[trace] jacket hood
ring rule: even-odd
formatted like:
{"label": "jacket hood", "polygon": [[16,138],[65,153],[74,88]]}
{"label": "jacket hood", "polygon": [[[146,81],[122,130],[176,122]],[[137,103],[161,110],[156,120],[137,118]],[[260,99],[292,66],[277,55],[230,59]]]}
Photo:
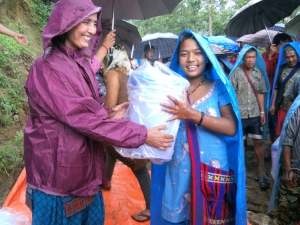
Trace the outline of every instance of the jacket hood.
{"label": "jacket hood", "polygon": [[102,28],[100,19],[101,11],[101,7],[95,6],[91,0],[59,0],[53,7],[51,14],[42,34],[43,44],[44,51],[48,47],[52,45],[51,41],[53,37],[64,34],[70,30],[90,16],[95,13],[98,13],[98,17],[97,30],[95,35],[91,39],[88,47],[82,50],[86,56],[92,58],[96,51],[101,37],[102,32]]}

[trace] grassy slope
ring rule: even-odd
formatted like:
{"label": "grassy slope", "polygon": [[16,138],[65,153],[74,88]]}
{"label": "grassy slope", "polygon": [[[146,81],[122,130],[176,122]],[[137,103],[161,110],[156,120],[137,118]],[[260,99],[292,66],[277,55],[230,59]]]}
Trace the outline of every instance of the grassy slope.
{"label": "grassy slope", "polygon": [[[13,30],[26,35],[29,42],[29,46],[25,47],[20,45],[13,39],[4,35],[0,34],[0,173],[9,173],[14,167],[23,165],[23,130],[28,114],[28,108],[26,96],[23,86],[24,86],[28,72],[32,63],[37,56],[42,53],[41,31],[42,27],[41,23],[45,21],[44,15],[50,12],[49,9],[42,0],[16,0],[0,1],[0,23]],[[38,11],[41,15],[36,15]]]}

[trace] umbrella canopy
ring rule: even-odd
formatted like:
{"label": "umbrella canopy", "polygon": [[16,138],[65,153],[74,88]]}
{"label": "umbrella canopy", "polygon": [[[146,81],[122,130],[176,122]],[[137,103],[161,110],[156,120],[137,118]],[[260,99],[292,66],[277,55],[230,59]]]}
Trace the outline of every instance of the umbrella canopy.
{"label": "umbrella canopy", "polygon": [[240,51],[240,49],[237,43],[231,39],[224,36],[208,36],[210,37],[206,37],[206,38],[210,44],[212,44],[216,45],[222,49],[225,53],[227,49],[227,53],[230,52],[235,52],[235,53]]}
{"label": "umbrella canopy", "polygon": [[295,9],[300,5],[300,0],[251,0],[251,1],[235,13],[226,26],[224,32],[229,36],[240,37],[246,34],[253,34],[267,27],[273,26],[276,23],[282,19],[292,14]]}
{"label": "umbrella canopy", "polygon": [[137,0],[93,0],[94,4],[102,7],[102,18],[112,19],[113,11],[114,13],[114,19],[145,19],[166,14],[170,14],[173,10],[182,0]]}
{"label": "umbrella canopy", "polygon": [[269,30],[271,30],[281,32],[285,32],[285,24],[281,23],[276,23],[274,26],[266,28]]}
{"label": "umbrella canopy", "polygon": [[[139,44],[142,40],[142,39],[136,26],[128,22],[121,20],[115,20],[114,23],[115,23],[116,35],[116,44],[120,44],[124,46],[126,50],[128,55],[130,56],[131,49],[133,45],[135,45]],[[102,19],[101,18],[103,36],[106,36],[111,30],[112,20],[108,19]],[[103,41],[103,37],[100,42],[101,45]]]}
{"label": "umbrella canopy", "polygon": [[145,45],[149,44],[155,48],[155,53],[154,58],[166,58],[171,57],[174,51],[178,37],[178,36],[172,33],[153,33],[155,34],[150,34],[146,35],[142,38],[142,42],[135,48],[133,53],[133,57],[139,58],[143,58],[144,56],[144,49]]}
{"label": "umbrella canopy", "polygon": [[272,40],[277,33],[279,33],[278,31],[268,30],[268,31],[264,29],[254,34],[251,34],[245,35],[236,40],[239,42],[241,42],[244,44],[249,44],[258,47],[264,47],[266,48],[271,45],[270,44],[269,35]]}
{"label": "umbrella canopy", "polygon": [[300,38],[300,14],[299,12],[296,16],[285,25],[285,32],[290,35],[295,37]]}

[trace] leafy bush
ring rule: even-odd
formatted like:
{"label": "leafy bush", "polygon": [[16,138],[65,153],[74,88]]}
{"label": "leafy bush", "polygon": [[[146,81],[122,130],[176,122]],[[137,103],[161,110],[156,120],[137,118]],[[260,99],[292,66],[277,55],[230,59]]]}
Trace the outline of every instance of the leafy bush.
{"label": "leafy bush", "polygon": [[23,155],[24,155],[23,150],[23,132],[19,131],[14,139],[8,142],[3,146],[1,147],[0,145],[0,173],[2,174],[6,173],[7,175],[9,170],[10,171],[16,167],[22,167],[24,166]]}
{"label": "leafy bush", "polygon": [[39,31],[41,31],[42,32],[44,27],[46,24],[50,15],[53,5],[53,4],[51,1],[47,0],[32,0],[33,2],[33,6],[32,4],[31,8],[33,15],[33,20],[36,24],[37,23]]}

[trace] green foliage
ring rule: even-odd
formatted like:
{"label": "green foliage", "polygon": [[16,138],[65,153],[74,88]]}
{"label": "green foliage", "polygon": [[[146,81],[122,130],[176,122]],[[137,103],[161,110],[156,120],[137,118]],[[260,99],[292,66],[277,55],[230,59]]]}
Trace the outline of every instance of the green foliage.
{"label": "green foliage", "polygon": [[[174,10],[171,14],[148,19],[146,20],[132,20],[131,22],[137,26],[142,37],[143,36],[150,33],[163,32],[170,32],[175,34],[179,34],[185,29],[189,29],[203,35],[208,35],[209,24],[208,17],[208,0],[183,0]],[[235,12],[237,8],[237,5],[245,4],[250,0],[229,1],[231,0],[211,0],[212,22],[212,30],[213,35],[224,35],[224,29],[229,20]]]}
{"label": "green foliage", "polygon": [[23,46],[18,44],[15,40],[10,37],[1,34],[0,37],[0,63],[2,67],[8,65],[10,61],[15,59],[20,55],[22,51],[26,51],[26,47]]}
{"label": "green foliage", "polygon": [[[20,82],[26,73],[22,72],[18,69],[18,61],[24,53],[31,54],[30,50],[26,47],[19,44],[12,38],[1,34],[0,37],[0,66],[1,64],[0,73],[0,127],[12,125],[18,120],[18,114],[19,110],[22,106],[21,102],[22,102],[24,97],[20,93],[23,86]],[[15,25],[12,29],[18,32],[19,28]]]}
{"label": "green foliage", "polygon": [[23,157],[24,153],[23,152],[23,132],[19,131],[13,140],[9,141],[4,146],[0,146],[0,173],[2,174],[6,173],[17,167],[22,167],[24,166]]}
{"label": "green foliage", "polygon": [[18,121],[18,108],[20,108],[21,104],[20,102],[10,98],[4,97],[0,97],[0,126],[12,125],[16,121]]}
{"label": "green foliage", "polygon": [[51,12],[52,8],[54,4],[51,1],[47,0],[32,0],[33,2],[31,8],[33,15],[33,20],[38,26],[39,31],[42,32],[47,22]]}

